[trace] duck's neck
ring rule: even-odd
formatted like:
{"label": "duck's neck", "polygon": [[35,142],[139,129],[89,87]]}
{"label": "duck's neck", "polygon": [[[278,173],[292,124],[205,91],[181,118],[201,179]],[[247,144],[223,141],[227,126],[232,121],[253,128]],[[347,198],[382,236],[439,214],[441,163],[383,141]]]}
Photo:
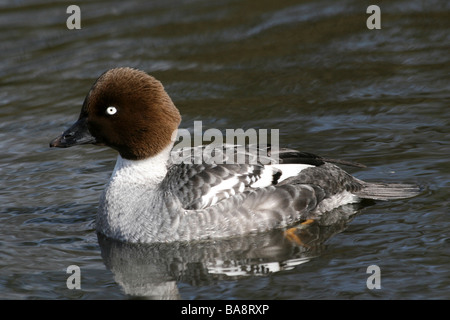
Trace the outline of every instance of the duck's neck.
{"label": "duck's neck", "polygon": [[161,225],[167,218],[167,211],[164,207],[164,202],[159,187],[161,182],[167,174],[167,168],[170,152],[172,146],[169,146],[157,155],[143,160],[128,160],[119,156],[110,180],[101,197],[96,222],[97,231],[109,237],[126,241],[146,241],[149,239],[156,239]]}
{"label": "duck's neck", "polygon": [[174,144],[170,144],[158,154],[154,156],[141,160],[130,160],[122,158],[119,154],[113,173],[112,172],[111,180],[118,179],[122,180],[123,179],[130,183],[145,184],[147,187],[152,186],[157,186],[163,180],[167,173],[168,167],[167,169],[168,162],[173,145]]}

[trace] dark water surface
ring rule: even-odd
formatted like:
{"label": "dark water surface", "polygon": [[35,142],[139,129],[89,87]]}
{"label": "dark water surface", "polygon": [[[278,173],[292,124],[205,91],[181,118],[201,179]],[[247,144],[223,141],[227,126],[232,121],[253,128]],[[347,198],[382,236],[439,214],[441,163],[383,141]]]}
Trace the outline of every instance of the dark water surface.
{"label": "dark water surface", "polygon": [[[125,299],[136,296],[196,299],[450,299],[450,226],[449,203],[450,171],[450,3],[446,1],[390,1],[381,3],[381,30],[369,30],[366,25],[368,1],[213,1],[77,1],[81,9],[81,30],[67,30],[67,3],[48,1],[8,1],[0,3],[0,299]],[[103,71],[115,66],[131,66],[145,70],[161,80],[183,115],[182,128],[192,127],[194,120],[202,120],[204,128],[279,129],[281,145],[332,157],[363,162],[368,168],[349,168],[350,172],[362,179],[377,181],[416,183],[423,187],[422,195],[412,199],[341,208],[317,223],[298,231],[300,243],[290,242],[279,232],[210,243],[143,246],[132,246],[97,239],[94,229],[98,198],[114,166],[116,155],[114,151],[100,147],[86,146],[62,150],[49,149],[47,143],[77,118],[82,102],[92,83]],[[76,264],[81,270],[81,289],[68,290],[66,268]],[[367,289],[369,265],[380,266],[381,289]]]}

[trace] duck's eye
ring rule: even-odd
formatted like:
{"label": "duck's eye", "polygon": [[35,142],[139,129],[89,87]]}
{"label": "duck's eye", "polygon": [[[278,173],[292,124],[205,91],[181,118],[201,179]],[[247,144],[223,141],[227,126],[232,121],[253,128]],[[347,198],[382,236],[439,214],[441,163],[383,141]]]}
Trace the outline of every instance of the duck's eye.
{"label": "duck's eye", "polygon": [[117,109],[113,106],[109,106],[106,110],[106,113],[109,115],[113,115],[117,113]]}

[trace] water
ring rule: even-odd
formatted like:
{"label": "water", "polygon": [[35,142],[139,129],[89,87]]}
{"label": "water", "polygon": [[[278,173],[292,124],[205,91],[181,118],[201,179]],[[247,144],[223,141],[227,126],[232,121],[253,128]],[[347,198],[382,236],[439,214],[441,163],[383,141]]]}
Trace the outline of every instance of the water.
{"label": "water", "polygon": [[[0,299],[123,299],[146,296],[156,298],[213,299],[450,299],[449,201],[450,169],[448,158],[450,151],[449,77],[450,71],[450,7],[448,1],[392,1],[381,4],[381,30],[367,30],[366,23],[368,2],[354,1],[173,1],[100,1],[78,2],[81,9],[81,30],[67,30],[67,5],[50,1],[1,2],[0,7],[0,149]],[[332,157],[361,162],[369,167],[348,169],[363,180],[416,183],[423,187],[423,194],[413,199],[342,208],[320,222],[298,232],[301,244],[288,241],[278,232],[231,240],[189,245],[131,246],[97,239],[94,227],[98,197],[114,166],[116,152],[100,147],[86,146],[62,150],[49,149],[47,143],[76,119],[82,102],[94,79],[107,69],[115,66],[132,66],[145,70],[161,80],[183,115],[182,128],[193,127],[193,120],[201,120],[204,129],[251,128],[280,129],[281,145]],[[66,285],[69,265],[78,265],[81,271],[81,290],[69,290]],[[381,289],[368,289],[366,285],[369,265],[379,265],[381,273]]]}

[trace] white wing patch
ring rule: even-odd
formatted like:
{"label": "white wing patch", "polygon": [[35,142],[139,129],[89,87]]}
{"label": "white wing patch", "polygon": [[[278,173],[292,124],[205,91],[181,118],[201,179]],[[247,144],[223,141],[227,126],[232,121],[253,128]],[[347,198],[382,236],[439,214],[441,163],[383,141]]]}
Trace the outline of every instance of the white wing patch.
{"label": "white wing patch", "polygon": [[234,176],[234,177],[224,180],[215,186],[211,187],[207,193],[201,197],[201,207],[204,208],[208,206],[213,205],[217,203],[218,199],[217,195],[220,193],[227,198],[235,193],[233,188],[239,185],[239,192],[242,192],[244,190],[245,186],[243,182],[240,182],[238,176]]}
{"label": "white wing patch", "polygon": [[[222,181],[218,184],[210,188],[208,192],[201,197],[200,202],[200,207],[203,208],[214,205],[219,201],[234,195],[238,192],[243,192],[247,186],[254,188],[263,188],[274,184],[274,175],[281,172],[281,173],[276,182],[280,182],[290,177],[296,176],[303,170],[310,167],[314,167],[314,165],[300,164],[277,164],[273,165],[266,165],[259,176],[249,177],[242,179],[246,174],[239,174]],[[254,170],[253,166],[249,166],[247,174]]]}
{"label": "white wing patch", "polygon": [[278,178],[278,182],[280,182],[288,178],[296,176],[303,170],[307,168],[314,167],[316,167],[314,165],[302,164],[274,164],[267,167],[273,167],[281,171],[282,173],[279,179]]}
{"label": "white wing patch", "polygon": [[265,166],[258,180],[250,185],[250,187],[255,188],[261,188],[269,186],[273,184],[273,175],[278,171],[270,165],[266,165],[268,166]]}

